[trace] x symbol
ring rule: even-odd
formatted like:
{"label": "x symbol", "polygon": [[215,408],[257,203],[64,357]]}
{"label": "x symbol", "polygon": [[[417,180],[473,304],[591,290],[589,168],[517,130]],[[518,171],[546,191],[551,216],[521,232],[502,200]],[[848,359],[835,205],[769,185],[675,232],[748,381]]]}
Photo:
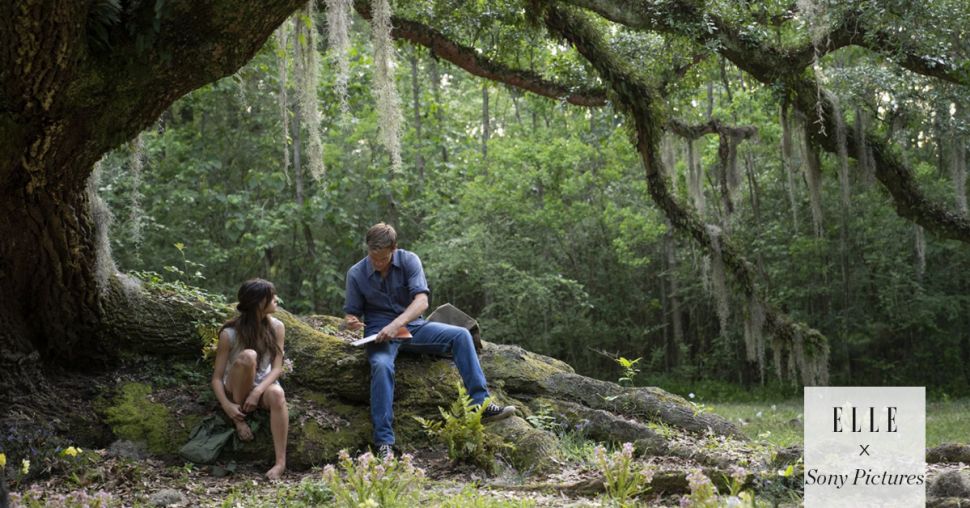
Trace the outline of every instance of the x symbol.
{"label": "x symbol", "polygon": [[870,445],[861,445],[862,444],[859,445],[862,450],[860,453],[860,456],[864,455],[868,456],[872,456],[869,453],[868,449]]}

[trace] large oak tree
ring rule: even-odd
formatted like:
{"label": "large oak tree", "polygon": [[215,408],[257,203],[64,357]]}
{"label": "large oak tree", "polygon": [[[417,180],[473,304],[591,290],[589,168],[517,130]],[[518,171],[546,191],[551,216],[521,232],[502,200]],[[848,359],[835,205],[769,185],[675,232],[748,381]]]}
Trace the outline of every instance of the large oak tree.
{"label": "large oak tree", "polygon": [[[98,230],[87,185],[94,164],[102,155],[152,124],[174,100],[203,85],[230,74],[249,60],[278,25],[302,4],[296,1],[63,1],[52,4],[27,0],[0,6],[0,225],[0,358],[5,392],[28,387],[37,366],[67,362],[111,362],[120,346],[172,335],[157,330],[166,326],[117,317],[130,303],[105,256],[99,255]],[[681,78],[687,67],[712,55],[720,55],[757,80],[776,89],[798,110],[818,117],[824,129],[811,129],[811,143],[833,154],[843,149],[837,135],[843,114],[817,80],[813,64],[826,54],[851,45],[862,48],[907,71],[962,88],[970,83],[964,48],[928,45],[881,18],[869,2],[851,2],[826,10],[825,22],[810,21],[803,9],[814,2],[741,4],[679,0],[584,0],[534,1],[502,6],[527,12],[521,25],[553,39],[567,41],[586,59],[598,78],[592,86],[572,85],[486,57],[472,45],[449,35],[431,19],[395,16],[394,36],[420,45],[473,74],[578,105],[595,107],[610,104],[628,113],[652,198],[672,224],[710,252],[721,256],[737,287],[751,302],[764,308],[766,326],[779,348],[795,355],[803,381],[824,380],[825,337],[767,304],[766,289],[739,246],[723,233],[707,226],[690,206],[679,202],[669,186],[657,149],[662,131],[679,131],[663,100],[667,86]],[[872,149],[876,176],[902,216],[945,238],[970,242],[970,222],[965,216],[925,197],[909,168],[885,140],[869,132],[863,140]],[[684,66],[673,65],[659,73],[662,79],[649,79],[609,42],[608,33],[615,28],[687,41],[693,52]],[[727,139],[741,131],[713,126],[694,126],[691,135],[716,134]],[[848,137],[845,152],[854,155],[863,139]],[[363,17],[369,18],[368,1],[353,5]]]}

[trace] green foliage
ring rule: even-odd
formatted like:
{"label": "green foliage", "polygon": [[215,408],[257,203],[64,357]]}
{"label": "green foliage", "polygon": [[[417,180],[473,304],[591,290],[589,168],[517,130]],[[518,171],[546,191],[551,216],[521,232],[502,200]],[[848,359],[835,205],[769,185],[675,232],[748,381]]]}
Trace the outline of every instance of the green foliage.
{"label": "green foliage", "polygon": [[565,459],[576,462],[588,467],[595,467],[594,460],[594,454],[597,442],[589,439],[584,430],[580,429],[570,429],[558,435],[559,439],[559,448],[560,452]]}
{"label": "green foliage", "polygon": [[489,496],[470,486],[466,486],[461,491],[454,495],[442,496],[440,500],[436,498],[433,502],[433,506],[440,508],[532,508],[536,506],[535,500],[527,499],[512,500],[501,498],[494,498]]}
{"label": "green foliage", "polygon": [[[378,141],[382,124],[373,102],[374,74],[369,28],[357,17],[348,28],[347,115],[333,84],[339,73],[322,68],[320,84],[305,95],[320,100],[319,134],[328,177],[317,183],[306,169],[312,132],[298,122],[293,102],[300,88],[291,47],[268,46],[235,75],[206,86],[175,102],[155,127],[143,133],[145,170],[135,179],[127,146],[107,156],[100,190],[115,214],[111,247],[121,270],[152,271],[230,298],[242,280],[258,275],[274,281],[293,313],[341,313],[345,269],[364,256],[360,238],[370,224],[385,219],[398,226],[401,246],[421,255],[436,304],[449,301],[479,318],[486,340],[515,344],[567,361],[581,373],[613,380],[614,362],[588,353],[590,348],[644,358],[629,384],[652,384],[713,394],[694,386],[719,382],[726,398],[791,397],[771,373],[788,362],[767,356],[766,377],[745,352],[743,322],[748,299],[730,296],[731,322],[721,331],[702,256],[693,239],[672,232],[650,197],[638,155],[630,143],[628,120],[611,107],[581,109],[484,82],[418,48],[413,50],[415,78],[401,66],[395,83],[402,100],[401,171],[388,171],[388,154]],[[926,235],[925,269],[920,269],[912,224],[900,216],[860,163],[851,168],[851,202],[843,224],[836,157],[823,156],[821,193],[824,227],[820,238],[811,231],[801,149],[794,149],[792,187],[779,155],[781,88],[761,85],[718,56],[694,61],[711,50],[684,37],[639,32],[612,25],[602,33],[618,56],[651,84],[681,69],[663,96],[664,115],[695,125],[712,120],[756,127],[759,135],[737,147],[741,185],[728,196],[734,211],[728,216],[720,184],[717,136],[707,135],[696,142],[707,208],[702,221],[722,225],[768,284],[767,303],[820,330],[830,341],[833,384],[926,384],[930,396],[970,394],[970,338],[966,312],[970,254],[958,244]],[[943,204],[954,201],[948,158],[951,137],[967,133],[970,104],[960,90],[886,64],[905,49],[967,69],[953,53],[954,27],[970,25],[962,3],[948,0],[922,6],[828,5],[829,14],[838,17],[851,7],[872,30],[906,26],[921,35],[879,55],[859,47],[844,47],[819,61],[825,86],[838,96],[850,131],[861,111],[871,135],[890,141],[929,198]],[[576,50],[549,39],[518,3],[504,0],[496,2],[420,1],[395,6],[395,15],[425,22],[488,58],[580,89],[603,84]],[[809,25],[785,17],[786,3],[714,2],[704,7],[734,25],[751,43],[801,47],[810,42]],[[666,171],[676,200],[688,202],[684,141],[674,136]],[[89,31],[114,26],[115,2],[95,2],[90,12]],[[141,193],[141,242],[130,238],[133,193]],[[149,43],[155,16],[147,6],[141,24],[130,27]],[[483,142],[483,86],[488,91],[490,138]],[[688,36],[700,29],[678,18],[670,22]],[[280,87],[290,99],[285,115],[280,115]],[[213,342],[212,328],[200,327],[200,334]],[[290,71],[281,83],[279,60]],[[298,155],[304,164],[299,175],[293,165]],[[780,25],[764,25],[767,18],[784,20]],[[683,327],[675,337],[675,314]],[[291,123],[284,140],[282,121]]]}
{"label": "green foliage", "polygon": [[541,430],[551,431],[555,431],[561,428],[553,414],[554,408],[549,402],[544,400],[539,402],[537,409],[530,415],[526,416],[526,420],[534,427]]}
{"label": "green foliage", "polygon": [[332,493],[334,506],[345,508],[377,507],[386,508],[408,508],[417,504],[417,497],[424,481],[424,471],[413,466],[411,456],[406,454],[399,459],[390,457],[380,460],[368,451],[353,460],[345,450],[341,450],[339,457],[339,470],[332,465],[327,465],[323,472],[323,481]]}
{"label": "green foliage", "polygon": [[604,479],[605,496],[610,505],[626,508],[636,505],[636,497],[649,491],[656,468],[652,466],[644,466],[636,463],[633,457],[634,448],[632,443],[624,443],[622,449],[609,454],[603,446],[597,446],[594,450],[594,458],[596,465]]}
{"label": "green foliage", "polygon": [[635,378],[640,371],[637,365],[642,358],[637,358],[633,360],[630,360],[620,355],[615,361],[623,371],[623,375],[619,379],[619,384],[626,386],[632,386]]}
{"label": "green foliage", "polygon": [[414,417],[430,437],[444,442],[448,448],[448,455],[451,460],[464,462],[476,465],[491,473],[496,467],[496,455],[507,447],[485,433],[485,428],[481,420],[484,409],[489,404],[489,399],[478,405],[474,404],[461,382],[457,383],[458,396],[448,410],[439,407],[442,420],[429,420],[419,417]]}

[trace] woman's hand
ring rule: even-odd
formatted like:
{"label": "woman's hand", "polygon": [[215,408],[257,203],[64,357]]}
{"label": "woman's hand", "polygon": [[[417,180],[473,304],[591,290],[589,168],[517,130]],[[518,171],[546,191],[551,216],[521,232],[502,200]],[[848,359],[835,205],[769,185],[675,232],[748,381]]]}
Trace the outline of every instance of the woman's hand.
{"label": "woman's hand", "polygon": [[241,410],[239,405],[232,402],[228,402],[223,408],[225,412],[231,420],[242,422],[245,418],[245,413]]}
{"label": "woman's hand", "polygon": [[247,397],[242,406],[242,411],[245,413],[249,413],[256,410],[258,406],[259,401],[263,393],[254,388]]}

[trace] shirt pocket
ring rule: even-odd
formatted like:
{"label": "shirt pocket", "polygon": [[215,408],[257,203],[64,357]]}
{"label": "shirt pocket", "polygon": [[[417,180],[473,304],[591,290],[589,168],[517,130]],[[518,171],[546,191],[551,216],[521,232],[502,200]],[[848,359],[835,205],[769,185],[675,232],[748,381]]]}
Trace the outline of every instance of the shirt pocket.
{"label": "shirt pocket", "polygon": [[405,307],[406,307],[410,304],[412,299],[410,293],[409,287],[405,284],[397,284],[392,291],[392,295],[396,302]]}

